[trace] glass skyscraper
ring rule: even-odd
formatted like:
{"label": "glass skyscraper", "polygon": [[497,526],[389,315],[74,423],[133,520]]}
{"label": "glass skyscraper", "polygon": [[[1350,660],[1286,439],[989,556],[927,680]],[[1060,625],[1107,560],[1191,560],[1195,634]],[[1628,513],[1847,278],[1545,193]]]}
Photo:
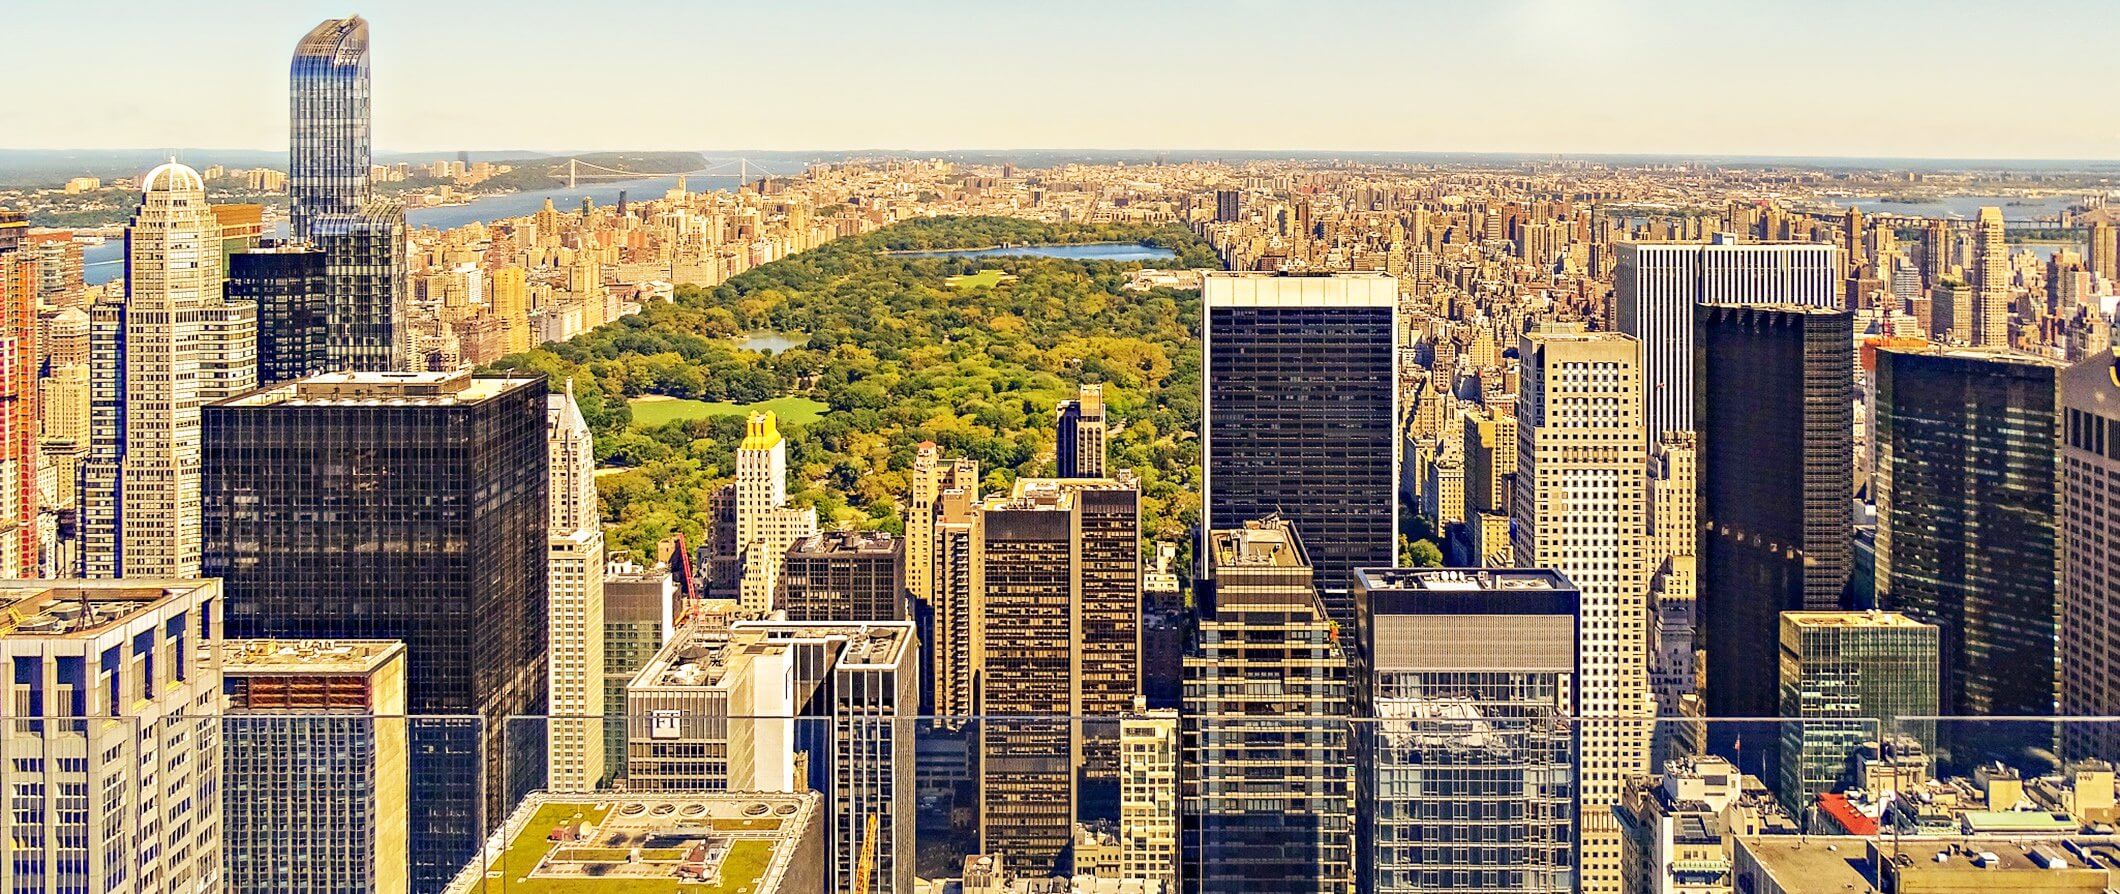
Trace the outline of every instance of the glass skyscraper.
{"label": "glass skyscraper", "polygon": [[225,292],[230,298],[253,302],[258,306],[257,384],[265,386],[331,371],[325,346],[327,309],[326,260],[324,253],[303,243],[291,242],[231,254]]}
{"label": "glass skyscraper", "polygon": [[2059,567],[2056,533],[2060,441],[2059,362],[2001,350],[1945,349],[1929,351],[1879,351],[1877,358],[1877,585],[1882,606],[1939,626],[1943,642],[1943,713],[1975,716],[2047,715],[2054,711],[2057,574]]}
{"label": "glass skyscraper", "polygon": [[510,803],[543,780],[542,743],[506,718],[544,713],[547,703],[547,474],[546,389],[542,378],[476,378],[458,373],[334,373],[256,391],[210,405],[203,410],[205,574],[225,581],[228,631],[237,637],[297,639],[396,639],[406,644],[407,709],[417,717],[409,725],[411,891],[436,892],[454,875]]}
{"label": "glass skyscraper", "polygon": [[1378,894],[1412,894],[1454,890],[1562,894],[1576,890],[1576,739],[1568,715],[1575,705],[1579,592],[1566,576],[1548,569],[1357,569],[1354,580],[1358,620],[1351,660],[1357,729],[1354,763],[1359,781],[1357,859],[1361,889]]}
{"label": "glass skyscraper", "polygon": [[367,23],[359,16],[324,21],[304,36],[296,47],[290,69],[290,153],[289,184],[292,231],[297,237],[311,238],[313,225],[321,214],[357,211],[369,196],[370,142],[370,88]]}
{"label": "glass skyscraper", "polygon": [[1208,274],[1203,281],[1205,359],[1203,423],[1206,530],[1231,529],[1255,519],[1278,513],[1300,530],[1331,620],[1351,629],[1350,572],[1355,568],[1395,565],[1398,486],[1397,280],[1382,274],[1282,275],[1237,272]]}
{"label": "glass skyscraper", "polygon": [[1699,612],[1707,655],[1706,710],[1719,718],[1776,716],[1777,633],[1781,611],[1841,609],[1852,572],[1852,314],[1801,305],[1702,305],[1696,311],[1694,384],[1700,449],[1697,483],[1701,536]]}

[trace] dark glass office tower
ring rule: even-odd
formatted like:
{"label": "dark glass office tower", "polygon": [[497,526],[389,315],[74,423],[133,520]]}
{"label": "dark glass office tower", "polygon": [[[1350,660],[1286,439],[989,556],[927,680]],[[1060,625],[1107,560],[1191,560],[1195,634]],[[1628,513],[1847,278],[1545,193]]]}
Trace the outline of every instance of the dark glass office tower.
{"label": "dark glass office tower", "polygon": [[325,347],[327,308],[325,253],[304,243],[289,242],[231,254],[225,292],[230,300],[254,301],[258,309],[257,383],[261,387],[331,371]]}
{"label": "dark glass office tower", "polygon": [[1354,798],[1347,665],[1341,642],[1318,597],[1302,539],[1288,521],[1268,518],[1209,533],[1206,548],[1212,579],[1201,583],[1195,640],[1183,660],[1181,823],[1182,881],[1187,894],[1344,894],[1353,886]]}
{"label": "dark glass office tower", "polygon": [[1358,623],[1351,654],[1358,806],[1358,889],[1375,894],[1406,894],[1451,889],[1528,894],[1572,894],[1576,889],[1576,739],[1570,719],[1577,703],[1579,590],[1567,577],[1551,569],[1358,569],[1354,575]]}
{"label": "dark glass office tower", "polygon": [[405,250],[405,218],[403,208],[391,200],[369,200],[353,211],[322,213],[313,223],[313,242],[326,253],[325,355],[329,371],[384,371],[396,368],[407,331],[403,315],[408,277]]}
{"label": "dark glass office tower", "polygon": [[370,132],[370,89],[367,22],[358,16],[323,21],[299,41],[290,65],[290,137],[289,182],[292,232],[299,237],[313,236],[313,224],[321,214],[356,212],[368,198],[371,157]]}
{"label": "dark glass office tower", "polygon": [[1202,530],[1227,529],[1277,512],[1302,531],[1319,587],[1333,621],[1352,629],[1349,574],[1354,567],[1388,567],[1396,563],[1397,468],[1396,279],[1380,274],[1301,276],[1246,273],[1208,273],[1203,284],[1205,355],[1203,426],[1206,516]]}
{"label": "dark glass office tower", "polygon": [[1852,315],[1843,311],[1797,305],[1701,305],[1695,318],[1695,414],[1700,446],[1697,487],[1700,521],[1700,608],[1707,660],[1707,709],[1712,717],[1772,717],[1777,713],[1779,613],[1842,608],[1852,568]]}
{"label": "dark glass office tower", "polygon": [[417,719],[409,724],[412,891],[437,892],[456,873],[516,796],[542,780],[544,756],[525,735],[509,735],[507,716],[542,714],[546,704],[546,388],[542,379],[476,378],[462,373],[328,374],[213,403],[203,410],[205,575],[224,580],[230,637],[299,639],[394,639],[406,642],[409,711],[415,715],[450,715],[448,720]]}
{"label": "dark glass office tower", "polygon": [[1875,442],[1879,461],[1874,485],[1879,514],[1876,544],[1876,579],[1881,606],[1939,627],[1942,641],[1942,713],[1966,716],[2036,716],[2054,713],[2056,696],[2057,589],[2060,559],[2056,533],[2060,488],[2059,362],[2003,350],[1952,348],[1915,351],[1879,350],[1877,357]]}

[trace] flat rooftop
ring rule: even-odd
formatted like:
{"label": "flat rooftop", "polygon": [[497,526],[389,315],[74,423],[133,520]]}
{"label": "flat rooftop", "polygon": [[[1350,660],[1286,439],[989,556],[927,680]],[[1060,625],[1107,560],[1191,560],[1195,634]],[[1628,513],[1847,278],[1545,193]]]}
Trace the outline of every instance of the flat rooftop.
{"label": "flat rooftop", "polygon": [[1896,612],[1870,610],[1866,611],[1791,611],[1782,613],[1783,623],[1806,629],[1840,628],[1887,629],[1919,629],[1931,626]]}
{"label": "flat rooftop", "polygon": [[1738,849],[1750,855],[1753,861],[1784,890],[1802,892],[1875,892],[1866,871],[1868,865],[1867,838],[1858,836],[1767,835],[1763,836],[1740,836],[1737,841]]}
{"label": "flat rooftop", "polygon": [[791,555],[830,555],[841,554],[888,556],[899,551],[899,541],[888,532],[837,530],[818,533],[797,541],[788,549]]}
{"label": "flat rooftop", "polygon": [[66,637],[87,635],[124,621],[170,598],[216,584],[206,580],[113,579],[109,580],[19,580],[0,583],[0,636],[45,636]]}
{"label": "flat rooftop", "polygon": [[222,400],[212,405],[225,407],[396,406],[443,406],[478,403],[539,380],[527,377],[474,377],[468,369],[448,372],[345,372],[321,374]]}
{"label": "flat rooftop", "polygon": [[219,654],[224,675],[366,674],[404,653],[404,644],[397,640],[303,640],[235,639],[222,641]]}
{"label": "flat rooftop", "polygon": [[648,793],[569,795],[539,792],[528,796],[506,820],[497,839],[502,843],[494,860],[467,866],[445,890],[449,894],[469,894],[496,888],[523,894],[774,894],[797,859],[819,859],[823,842],[817,840],[821,797],[815,793]]}
{"label": "flat rooftop", "polygon": [[914,642],[916,633],[912,622],[794,622],[753,619],[735,621],[726,626],[699,623],[679,633],[655,655],[634,679],[633,686],[698,689],[716,689],[728,682],[729,671],[745,657],[766,654],[804,644],[836,643],[835,667],[897,667]]}
{"label": "flat rooftop", "polygon": [[1240,528],[1216,530],[1211,533],[1210,545],[1215,567],[1303,567],[1309,564],[1301,545],[1293,534],[1290,523],[1277,519],[1248,521]]}
{"label": "flat rooftop", "polygon": [[1443,592],[1576,590],[1574,583],[1557,570],[1538,568],[1514,569],[1482,568],[1458,569],[1432,568],[1361,568],[1354,571],[1358,582],[1372,590],[1391,589]]}

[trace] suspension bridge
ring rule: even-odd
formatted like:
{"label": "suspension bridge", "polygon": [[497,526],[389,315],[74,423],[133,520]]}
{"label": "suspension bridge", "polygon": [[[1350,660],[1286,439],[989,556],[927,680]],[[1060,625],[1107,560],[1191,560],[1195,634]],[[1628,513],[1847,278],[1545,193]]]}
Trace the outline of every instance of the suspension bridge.
{"label": "suspension bridge", "polygon": [[691,171],[668,171],[646,172],[631,171],[587,161],[571,156],[567,161],[567,186],[574,189],[581,180],[608,181],[674,177],[734,177],[739,184],[749,182],[749,169],[754,166],[769,174],[774,173],[764,165],[751,162],[744,158],[725,159]]}

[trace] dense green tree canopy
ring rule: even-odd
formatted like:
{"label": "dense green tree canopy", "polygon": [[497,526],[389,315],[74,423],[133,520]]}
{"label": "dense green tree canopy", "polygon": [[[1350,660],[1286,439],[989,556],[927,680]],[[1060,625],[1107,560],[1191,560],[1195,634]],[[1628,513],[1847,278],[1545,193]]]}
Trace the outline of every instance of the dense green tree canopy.
{"label": "dense green tree canopy", "polygon": [[[715,288],[680,287],[674,303],[652,303],[637,315],[500,362],[497,368],[540,372],[558,387],[571,379],[595,437],[605,515],[614,547],[649,555],[656,540],[681,531],[698,544],[708,522],[707,495],[729,478],[744,420],[730,415],[635,428],[625,399],[651,394],[743,404],[793,394],[824,402],[831,410],[809,425],[787,424],[793,500],[817,508],[822,522],[898,531],[916,444],[926,439],[979,462],[989,491],[1006,487],[1017,476],[1053,473],[1053,408],[1085,382],[1101,382],[1118,430],[1109,444],[1113,468],[1131,468],[1142,480],[1145,533],[1156,538],[1179,538],[1198,517],[1200,364],[1197,293],[1122,290],[1132,263],[1018,257],[911,258],[889,251],[1016,244],[1134,241],[1163,245],[1181,256],[1161,266],[1214,267],[1212,252],[1182,227],[1061,226],[1004,218],[940,218],[906,223],[753,269]],[[775,354],[745,350],[731,336],[760,329],[806,334],[808,343]],[[953,287],[949,276],[997,268],[1012,277],[992,286]]]}

